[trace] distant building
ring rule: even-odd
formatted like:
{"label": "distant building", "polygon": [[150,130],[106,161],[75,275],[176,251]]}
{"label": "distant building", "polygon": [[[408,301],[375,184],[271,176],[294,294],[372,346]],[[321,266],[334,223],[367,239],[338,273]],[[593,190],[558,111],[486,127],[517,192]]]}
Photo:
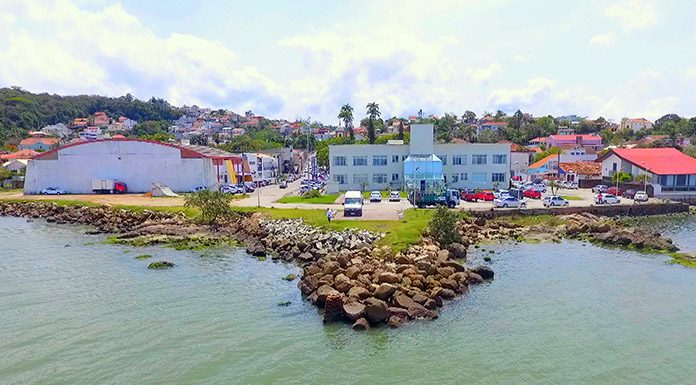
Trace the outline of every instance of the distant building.
{"label": "distant building", "polygon": [[596,162],[588,161],[580,161],[578,162],[562,162],[558,164],[559,174],[559,178],[564,181],[580,183],[581,180],[595,180],[601,178],[601,164]]}
{"label": "distant building", "polygon": [[21,171],[25,169],[28,163],[28,159],[12,159],[5,162],[4,163],[0,162],[0,165],[4,168],[12,172],[13,173],[17,174],[21,173]]}
{"label": "distant building", "polygon": [[560,135],[571,135],[575,133],[575,129],[570,127],[562,126],[557,129],[557,134]]}
{"label": "distant building", "polygon": [[621,130],[625,130],[638,131],[644,129],[650,129],[654,126],[652,122],[644,118],[622,118],[619,128]]}
{"label": "distant building", "polygon": [[0,154],[0,161],[6,161],[16,159],[30,159],[41,153],[31,150],[26,149],[24,150],[20,150],[16,152],[7,154]]}
{"label": "distant building", "polygon": [[497,121],[481,120],[477,126],[477,130],[480,134],[482,131],[489,130],[497,131],[506,127],[507,127],[508,123],[506,122],[501,121]]}
{"label": "distant building", "polygon": [[537,137],[535,138],[530,140],[529,143],[530,146],[537,146],[546,145],[547,139],[547,137]]}
{"label": "distant building", "polygon": [[19,144],[19,150],[48,151],[58,146],[59,142],[59,138],[41,137],[30,137],[22,140]]}
{"label": "distant building", "polygon": [[95,112],[92,117],[93,121],[93,125],[100,127],[109,125],[111,121],[109,117],[103,112]]}
{"label": "distant building", "polygon": [[565,145],[578,145],[592,148],[597,151],[603,148],[602,144],[602,140],[601,136],[597,135],[585,134],[579,134],[575,135],[550,135],[546,142],[547,148],[556,147],[561,147]]}

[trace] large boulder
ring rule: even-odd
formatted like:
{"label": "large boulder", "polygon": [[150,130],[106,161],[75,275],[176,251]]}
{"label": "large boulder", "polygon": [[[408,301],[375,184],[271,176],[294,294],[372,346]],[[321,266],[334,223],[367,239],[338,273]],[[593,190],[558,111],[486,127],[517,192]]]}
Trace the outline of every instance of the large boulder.
{"label": "large boulder", "polygon": [[414,304],[414,300],[409,296],[403,292],[399,292],[394,295],[392,302],[395,306],[397,306],[401,308],[407,309]]}
{"label": "large boulder", "polygon": [[359,274],[361,272],[361,268],[358,266],[353,265],[353,266],[348,267],[345,272],[345,275],[351,279],[356,279],[356,278]]}
{"label": "large boulder", "polygon": [[366,318],[361,318],[357,320],[356,320],[352,326],[351,327],[353,330],[360,331],[369,329],[369,323]]}
{"label": "large boulder", "polygon": [[475,267],[471,270],[485,280],[493,279],[494,277],[494,272],[490,267],[483,265]]}
{"label": "large boulder", "polygon": [[397,283],[401,282],[401,279],[398,274],[390,272],[383,272],[379,274],[378,278],[379,282],[384,283]]}
{"label": "large boulder", "polygon": [[402,325],[406,320],[397,316],[390,316],[387,323],[389,327],[396,328]]}
{"label": "large boulder", "polygon": [[397,287],[388,283],[383,283],[377,287],[374,292],[374,296],[380,299],[385,300],[392,296],[392,294],[396,291]]}
{"label": "large boulder", "polygon": [[339,292],[346,293],[350,290],[352,286],[351,281],[346,275],[342,274],[338,274],[335,278],[334,281],[334,285],[335,289],[339,291]]}
{"label": "large boulder", "polygon": [[344,312],[343,307],[343,302],[341,296],[337,294],[330,294],[326,297],[325,302],[324,316],[323,323],[329,323],[339,321],[343,319]]}
{"label": "large boulder", "polygon": [[446,261],[441,263],[442,268],[443,267],[448,267],[454,269],[455,272],[464,272],[466,269],[463,265],[455,261]]}
{"label": "large boulder", "polygon": [[364,301],[365,307],[365,318],[373,325],[377,325],[384,322],[388,319],[389,315],[388,308],[385,302],[380,300],[376,298],[370,297]]}
{"label": "large boulder", "polygon": [[346,318],[352,321],[356,321],[361,318],[365,316],[365,310],[366,306],[359,302],[350,302],[343,304],[343,311],[345,314]]}
{"label": "large boulder", "polygon": [[329,295],[339,295],[339,292],[337,291],[332,287],[328,285],[322,285],[322,286],[318,288],[315,292],[317,296],[316,303],[319,306],[324,306],[326,300]]}
{"label": "large boulder", "polygon": [[437,312],[428,309],[418,303],[414,303],[408,310],[409,317],[413,319],[422,319],[431,320],[437,318],[438,316]]}
{"label": "large boulder", "polygon": [[361,299],[361,300],[366,298],[370,296],[370,291],[362,287],[358,286],[353,286],[348,292],[348,297],[351,298],[351,297]]}
{"label": "large boulder", "polygon": [[459,243],[453,243],[448,246],[449,253],[450,252],[453,259],[466,259],[467,255],[467,249],[463,244]]}

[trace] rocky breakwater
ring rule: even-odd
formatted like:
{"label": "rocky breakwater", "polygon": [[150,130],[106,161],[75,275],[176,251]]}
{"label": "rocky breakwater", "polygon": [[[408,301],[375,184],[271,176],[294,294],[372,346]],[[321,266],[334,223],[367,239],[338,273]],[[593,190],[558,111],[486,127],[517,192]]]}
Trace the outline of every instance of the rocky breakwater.
{"label": "rocky breakwater", "polygon": [[305,224],[303,220],[297,219],[269,220],[259,216],[255,216],[252,223],[238,226],[246,232],[250,225],[259,227],[246,238],[247,250],[252,255],[266,255],[267,250],[273,251],[273,259],[281,259],[287,261],[296,261],[303,263],[315,261],[337,251],[352,251],[370,247],[384,235],[362,230],[348,229],[340,232],[332,231],[325,232],[316,227]]}
{"label": "rocky breakwater", "polygon": [[44,202],[0,202],[0,216],[10,216],[30,218],[43,218],[47,221],[62,224],[82,224],[96,227],[91,233],[123,233],[135,231],[144,225],[157,223],[159,224],[168,223],[175,226],[180,226],[186,223],[185,217],[181,214],[146,210],[136,211],[113,209],[107,206],[67,206]]}
{"label": "rocky breakwater", "polygon": [[392,254],[388,248],[364,247],[357,250],[341,250],[329,253],[325,256],[305,265],[298,287],[311,302],[324,309],[324,322],[344,321],[352,323],[352,328],[358,330],[383,324],[397,327],[410,320],[424,319],[431,320],[438,317],[438,311],[445,303],[467,293],[471,284],[477,284],[493,278],[494,272],[485,266],[474,268],[466,267],[462,262],[466,255],[466,249],[459,244],[449,248],[441,248],[433,241],[424,238],[422,244],[410,246],[405,252]]}
{"label": "rocky breakwater", "polygon": [[639,228],[625,226],[615,221],[588,213],[567,215],[563,217],[567,224],[560,229],[561,234],[569,238],[582,239],[597,243],[657,251],[677,252],[678,248],[673,244],[671,239],[664,237],[658,233],[652,232]]}

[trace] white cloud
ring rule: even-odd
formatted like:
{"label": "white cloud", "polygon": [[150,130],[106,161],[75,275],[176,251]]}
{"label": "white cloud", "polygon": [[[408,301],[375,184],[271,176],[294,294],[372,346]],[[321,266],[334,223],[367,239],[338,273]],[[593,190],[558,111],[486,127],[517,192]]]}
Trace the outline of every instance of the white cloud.
{"label": "white cloud", "polygon": [[489,80],[498,74],[502,71],[502,67],[499,62],[494,62],[487,66],[478,68],[473,68],[466,70],[466,74],[475,82],[480,83]]}
{"label": "white cloud", "polygon": [[488,99],[488,105],[505,110],[527,107],[533,107],[541,101],[548,98],[554,90],[557,82],[548,78],[540,77],[532,79],[527,82],[526,86],[517,88],[500,88],[492,91]]}
{"label": "white cloud", "polygon": [[655,0],[624,0],[617,3],[607,6],[604,11],[605,16],[617,22],[623,29],[628,31],[647,28],[656,24],[658,20],[658,9]]}
{"label": "white cloud", "polygon": [[590,41],[590,46],[595,46],[608,47],[613,45],[616,41],[616,35],[610,31],[609,33],[597,35],[593,36]]}

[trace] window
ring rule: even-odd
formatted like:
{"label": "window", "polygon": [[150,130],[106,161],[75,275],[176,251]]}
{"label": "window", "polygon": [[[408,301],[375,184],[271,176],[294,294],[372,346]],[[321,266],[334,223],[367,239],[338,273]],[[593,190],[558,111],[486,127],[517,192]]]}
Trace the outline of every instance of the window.
{"label": "window", "polygon": [[354,174],[353,177],[353,184],[357,185],[361,185],[369,183],[368,182],[368,175],[366,174]]}
{"label": "window", "polygon": [[392,176],[391,180],[394,182],[400,181],[399,180],[399,174],[397,173],[393,173]]}
{"label": "window", "polygon": [[487,164],[487,155],[485,154],[474,154],[476,155],[472,155],[472,165],[483,165]]}
{"label": "window", "polygon": [[373,183],[378,184],[383,184],[387,183],[387,174],[373,174]]}
{"label": "window", "polygon": [[485,173],[473,173],[471,174],[472,178],[472,181],[478,183],[486,183],[487,179],[487,174]]}
{"label": "window", "polygon": [[455,174],[452,174],[451,178],[451,182],[454,183],[458,183],[459,179],[459,174],[453,173]]}
{"label": "window", "polygon": [[507,154],[494,154],[493,157],[492,162],[493,160],[493,164],[507,164]]}
{"label": "window", "polygon": [[462,165],[462,157],[459,155],[454,155],[452,159],[452,164],[455,165]]}
{"label": "window", "polygon": [[447,156],[445,155],[436,155],[442,160],[442,164],[444,165],[447,165]]}
{"label": "window", "polygon": [[468,173],[461,173],[460,175],[460,179],[463,181],[467,181],[468,179]]}
{"label": "window", "polygon": [[491,176],[492,176],[491,181],[494,182],[504,182],[506,174],[504,173],[492,173]]}
{"label": "window", "polygon": [[353,166],[367,166],[367,156],[353,156]]}
{"label": "window", "polygon": [[346,157],[344,156],[334,156],[333,160],[334,166],[346,166]]}
{"label": "window", "polygon": [[333,177],[333,181],[339,184],[346,184],[347,182],[347,176],[342,174],[334,174]]}
{"label": "window", "polygon": [[374,155],[372,164],[374,166],[386,166],[387,164],[387,156],[385,155]]}
{"label": "window", "polygon": [[677,175],[676,178],[676,185],[679,186],[686,186],[687,184],[687,175]]}
{"label": "window", "polygon": [[406,160],[407,156],[408,155],[402,155],[401,159],[402,161]]}
{"label": "window", "polygon": [[399,161],[399,155],[392,155],[392,159],[391,162],[394,163],[398,163]]}

